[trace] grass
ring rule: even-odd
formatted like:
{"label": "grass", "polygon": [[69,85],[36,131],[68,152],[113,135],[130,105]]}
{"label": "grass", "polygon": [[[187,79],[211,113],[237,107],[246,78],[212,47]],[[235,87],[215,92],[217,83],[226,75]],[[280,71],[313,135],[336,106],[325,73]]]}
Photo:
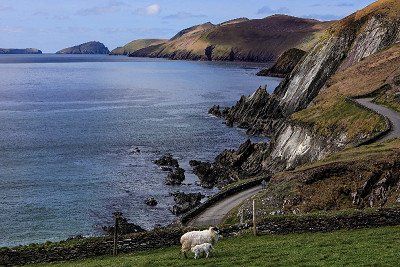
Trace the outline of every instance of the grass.
{"label": "grass", "polygon": [[305,123],[313,128],[314,131],[320,135],[329,137],[334,136],[339,136],[344,133],[346,135],[346,139],[351,140],[357,139],[361,137],[370,135],[385,130],[386,125],[384,119],[378,115],[360,107],[342,97],[332,97],[329,100],[310,107],[294,114],[292,117],[293,120],[298,122]]}
{"label": "grass", "polygon": [[369,145],[353,148],[349,148],[342,151],[334,154],[322,160],[309,164],[300,167],[295,171],[300,171],[324,165],[331,163],[340,162],[352,162],[358,160],[364,160],[369,158],[378,157],[376,156],[382,157],[389,156],[394,153],[399,153],[400,149],[400,139],[394,139],[383,142],[379,142]]}
{"label": "grass", "polygon": [[399,266],[400,260],[398,246],[400,239],[400,226],[396,227],[390,227],[356,230],[345,230],[328,233],[312,233],[281,235],[268,235],[255,237],[248,234],[243,236],[224,239],[217,245],[214,256],[209,259],[184,259],[179,257],[179,247],[175,247],[119,256],[115,258],[111,257],[101,257],[80,261],[33,266],[82,266],[86,267],[103,266],[187,266]]}

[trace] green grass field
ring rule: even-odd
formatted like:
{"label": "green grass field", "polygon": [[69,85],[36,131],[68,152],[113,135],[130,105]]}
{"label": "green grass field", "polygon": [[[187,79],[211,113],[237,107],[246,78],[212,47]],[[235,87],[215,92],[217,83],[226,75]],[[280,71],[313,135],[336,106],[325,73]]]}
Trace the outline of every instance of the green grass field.
{"label": "green grass field", "polygon": [[400,266],[400,226],[395,227],[388,227],[346,231],[339,231],[331,233],[312,233],[281,235],[267,235],[256,237],[249,235],[224,239],[216,246],[215,254],[211,258],[195,260],[193,258],[185,259],[179,255],[179,247],[175,247],[114,257],[103,257],[73,262],[34,266],[157,266],[180,266],[184,267],[191,266]]}

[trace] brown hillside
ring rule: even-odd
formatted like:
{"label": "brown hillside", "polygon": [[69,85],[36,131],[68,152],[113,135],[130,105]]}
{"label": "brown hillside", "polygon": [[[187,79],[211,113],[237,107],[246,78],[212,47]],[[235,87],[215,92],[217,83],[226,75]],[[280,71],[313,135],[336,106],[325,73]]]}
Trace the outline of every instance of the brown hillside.
{"label": "brown hillside", "polygon": [[170,41],[163,44],[142,49],[132,54],[132,56],[166,57],[173,59],[231,60],[250,61],[269,61],[274,60],[285,51],[294,47],[307,50],[314,45],[318,38],[325,29],[331,25],[331,22],[322,22],[314,20],[298,18],[284,15],[275,15],[262,19],[247,20],[243,19],[234,20],[218,25],[214,25],[210,23],[199,25],[183,30],[173,37]]}

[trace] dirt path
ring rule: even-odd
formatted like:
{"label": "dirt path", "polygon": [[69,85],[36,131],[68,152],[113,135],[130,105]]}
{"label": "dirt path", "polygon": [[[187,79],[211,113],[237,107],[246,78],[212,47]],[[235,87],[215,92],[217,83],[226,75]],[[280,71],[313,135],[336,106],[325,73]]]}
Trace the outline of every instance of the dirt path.
{"label": "dirt path", "polygon": [[188,226],[203,226],[216,225],[221,222],[224,216],[231,210],[245,200],[249,198],[257,193],[263,189],[260,185],[255,187],[251,188],[229,197],[217,203],[206,210],[194,219],[188,223]]}
{"label": "dirt path", "polygon": [[385,141],[394,138],[399,138],[400,136],[400,114],[397,112],[393,110],[380,105],[376,104],[372,102],[373,98],[364,98],[360,99],[356,99],[355,101],[364,106],[375,111],[376,112],[384,116],[389,119],[392,125],[392,131],[384,137],[378,141]]}

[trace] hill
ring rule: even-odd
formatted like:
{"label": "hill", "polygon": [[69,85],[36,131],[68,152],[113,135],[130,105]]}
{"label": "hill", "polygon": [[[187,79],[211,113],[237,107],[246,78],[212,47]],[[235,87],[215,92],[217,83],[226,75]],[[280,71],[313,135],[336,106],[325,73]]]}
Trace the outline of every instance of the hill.
{"label": "hill", "polygon": [[332,23],[281,15],[276,15],[261,19],[257,19],[249,20],[244,18],[229,21],[216,25],[209,22],[204,24],[194,26],[181,31],[168,41],[162,44],[150,46],[139,50],[131,54],[131,56],[144,57],[161,57],[173,59],[216,60],[258,61],[259,62],[275,60],[281,54],[288,49],[296,47],[305,50],[309,50],[318,39],[318,36]]}
{"label": "hill", "polygon": [[103,44],[99,42],[95,41],[91,41],[91,42],[84,43],[76,46],[65,48],[55,53],[58,54],[109,54],[109,51],[107,47]]}
{"label": "hill", "polygon": [[140,39],[130,42],[122,47],[118,47],[112,50],[110,54],[113,55],[129,55],[129,54],[141,49],[154,45],[158,45],[166,42],[168,40],[164,39]]}
{"label": "hill", "polygon": [[42,54],[42,51],[38,49],[34,48],[17,49],[9,48],[0,48],[0,54]]}

